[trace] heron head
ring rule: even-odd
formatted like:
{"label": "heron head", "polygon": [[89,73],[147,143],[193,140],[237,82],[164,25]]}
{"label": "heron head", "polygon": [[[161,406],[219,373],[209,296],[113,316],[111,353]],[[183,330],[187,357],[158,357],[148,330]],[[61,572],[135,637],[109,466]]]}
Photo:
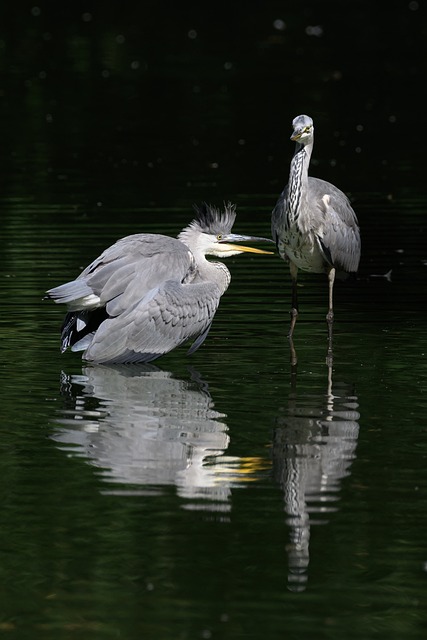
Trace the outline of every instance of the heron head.
{"label": "heron head", "polygon": [[226,204],[223,212],[209,205],[204,203],[195,208],[197,216],[188,227],[181,232],[178,237],[194,251],[196,249],[206,255],[211,255],[219,257],[227,257],[245,252],[268,254],[272,252],[237,244],[239,242],[274,242],[269,239],[232,233],[231,231],[236,217],[235,206],[230,203]]}
{"label": "heron head", "polygon": [[309,116],[305,115],[301,115],[294,118],[292,124],[293,128],[293,132],[290,139],[294,141],[304,145],[309,143],[313,139],[314,127],[313,120]]}

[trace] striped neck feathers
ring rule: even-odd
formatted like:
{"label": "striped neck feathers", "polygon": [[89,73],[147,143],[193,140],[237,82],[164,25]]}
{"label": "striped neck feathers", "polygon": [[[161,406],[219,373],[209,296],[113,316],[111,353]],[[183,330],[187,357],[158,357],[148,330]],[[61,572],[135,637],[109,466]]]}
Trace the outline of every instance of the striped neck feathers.
{"label": "striped neck feathers", "polygon": [[308,165],[310,158],[307,148],[303,145],[299,145],[299,149],[297,148],[291,162],[286,205],[286,216],[289,227],[296,222],[299,216],[303,189],[306,188],[308,173]]}

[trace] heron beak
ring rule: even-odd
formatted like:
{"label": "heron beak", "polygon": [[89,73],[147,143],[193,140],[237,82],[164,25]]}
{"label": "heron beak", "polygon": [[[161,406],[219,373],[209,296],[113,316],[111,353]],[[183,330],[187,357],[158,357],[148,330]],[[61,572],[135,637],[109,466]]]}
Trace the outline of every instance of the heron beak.
{"label": "heron beak", "polygon": [[294,131],[290,138],[291,141],[297,141],[301,138],[302,134],[302,132],[300,131]]}
{"label": "heron beak", "polygon": [[219,244],[226,244],[229,249],[241,252],[247,252],[261,254],[274,254],[274,252],[262,250],[257,248],[234,244],[234,242],[239,242],[243,241],[248,242],[266,242],[275,244],[273,240],[267,238],[241,235],[237,234],[229,234],[224,236],[223,236]]}
{"label": "heron beak", "polygon": [[243,245],[237,245],[226,243],[229,249],[241,252],[247,252],[261,254],[273,254],[274,252],[262,250],[257,248],[245,246]]}

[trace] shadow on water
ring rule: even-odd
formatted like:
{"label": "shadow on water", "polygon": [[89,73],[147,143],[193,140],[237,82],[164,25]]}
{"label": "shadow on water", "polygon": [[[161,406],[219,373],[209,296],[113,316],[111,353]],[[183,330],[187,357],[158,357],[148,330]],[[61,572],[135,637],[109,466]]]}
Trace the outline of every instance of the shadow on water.
{"label": "shadow on water", "polygon": [[224,453],[229,443],[228,428],[224,421],[225,415],[216,411],[206,383],[200,377],[197,371],[191,369],[191,380],[187,381],[175,378],[172,373],[151,365],[113,367],[100,365],[83,367],[83,375],[62,375],[61,388],[69,406],[60,420],[61,428],[52,438],[68,451],[72,451],[78,456],[83,456],[99,469],[104,481],[128,486],[103,492],[118,495],[158,493],[165,486],[175,486],[181,498],[210,501],[214,510],[226,510],[230,489],[217,475],[212,462]]}
{"label": "shadow on water", "polygon": [[285,415],[278,418],[272,443],[273,473],[283,492],[287,522],[290,530],[287,548],[288,560],[288,588],[292,591],[305,591],[308,579],[310,534],[312,525],[324,525],[329,523],[328,515],[338,510],[337,503],[342,480],[350,475],[350,467],[355,458],[359,429],[358,399],[353,385],[339,381],[333,382],[332,362],[328,350],[324,388],[319,392],[304,393],[298,391],[297,357],[292,340],[290,344],[291,368],[291,383]]}

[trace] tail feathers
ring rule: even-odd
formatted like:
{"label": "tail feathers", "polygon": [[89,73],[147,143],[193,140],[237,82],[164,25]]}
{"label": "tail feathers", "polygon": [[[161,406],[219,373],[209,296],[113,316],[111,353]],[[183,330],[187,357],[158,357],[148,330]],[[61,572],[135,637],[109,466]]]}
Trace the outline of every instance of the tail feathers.
{"label": "tail feathers", "polygon": [[95,334],[95,332],[93,332],[86,335],[72,346],[71,349],[74,352],[81,351],[85,351],[90,345],[92,341]]}
{"label": "tail feathers", "polygon": [[63,284],[46,292],[46,297],[53,300],[56,303],[63,303],[68,304],[71,309],[78,310],[84,308],[93,308],[99,305],[100,299],[85,282],[82,278],[77,280]]}
{"label": "tail feathers", "polygon": [[93,311],[86,311],[70,312],[66,314],[61,330],[61,350],[62,354],[69,346],[74,351],[84,350],[89,346],[96,331],[102,322],[109,317],[104,307]]}

